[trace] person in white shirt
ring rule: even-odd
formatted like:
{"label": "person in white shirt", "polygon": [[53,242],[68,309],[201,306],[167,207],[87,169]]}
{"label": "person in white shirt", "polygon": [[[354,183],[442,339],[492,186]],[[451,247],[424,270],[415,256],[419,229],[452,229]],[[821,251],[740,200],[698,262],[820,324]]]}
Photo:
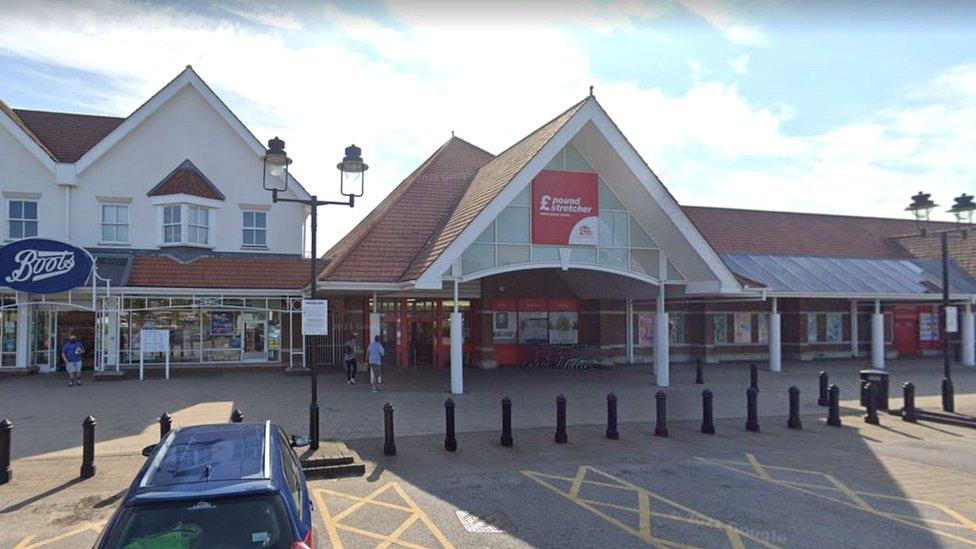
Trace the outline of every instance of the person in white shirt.
{"label": "person in white shirt", "polygon": [[382,359],[385,353],[385,349],[380,341],[380,336],[376,335],[373,340],[369,345],[367,351],[367,357],[370,376],[371,388],[374,393],[382,388]]}

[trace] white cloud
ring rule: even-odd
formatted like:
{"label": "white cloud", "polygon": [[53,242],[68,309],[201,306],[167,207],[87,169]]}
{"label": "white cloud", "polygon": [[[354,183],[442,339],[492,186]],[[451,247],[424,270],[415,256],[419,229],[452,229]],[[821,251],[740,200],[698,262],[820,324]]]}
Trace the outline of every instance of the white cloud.
{"label": "white cloud", "polygon": [[766,46],[770,43],[767,35],[760,27],[744,18],[739,12],[737,3],[728,0],[677,0],[687,9],[701,17],[724,35],[726,39],[735,44],[754,46]]}
{"label": "white cloud", "polygon": [[295,14],[282,9],[276,9],[276,5],[261,3],[263,7],[257,8],[241,0],[215,4],[215,7],[242,18],[261,25],[291,31],[303,29]]}
{"label": "white cloud", "polygon": [[748,67],[751,57],[749,54],[744,54],[729,61],[728,63],[731,69],[737,74],[741,75],[745,75],[748,71]]}

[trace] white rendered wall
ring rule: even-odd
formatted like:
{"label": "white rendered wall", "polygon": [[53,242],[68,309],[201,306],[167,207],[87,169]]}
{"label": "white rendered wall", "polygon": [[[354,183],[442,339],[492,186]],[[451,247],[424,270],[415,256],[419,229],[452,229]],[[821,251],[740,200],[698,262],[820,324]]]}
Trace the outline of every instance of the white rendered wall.
{"label": "white rendered wall", "polygon": [[0,227],[0,244],[9,238],[7,220],[9,199],[18,197],[18,193],[27,193],[32,196],[39,194],[38,207],[39,235],[63,238],[65,233],[64,220],[64,190],[55,183],[54,173],[50,171],[6,129],[0,125],[0,193],[0,219],[3,223]]}

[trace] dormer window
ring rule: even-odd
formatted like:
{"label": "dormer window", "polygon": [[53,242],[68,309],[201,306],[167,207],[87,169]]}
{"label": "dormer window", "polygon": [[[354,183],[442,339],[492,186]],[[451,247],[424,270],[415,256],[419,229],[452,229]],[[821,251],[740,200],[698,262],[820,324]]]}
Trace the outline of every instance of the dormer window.
{"label": "dormer window", "polygon": [[212,216],[209,207],[191,204],[182,203],[162,205],[161,228],[161,244],[165,246],[183,245],[212,247],[213,243],[211,222]]}

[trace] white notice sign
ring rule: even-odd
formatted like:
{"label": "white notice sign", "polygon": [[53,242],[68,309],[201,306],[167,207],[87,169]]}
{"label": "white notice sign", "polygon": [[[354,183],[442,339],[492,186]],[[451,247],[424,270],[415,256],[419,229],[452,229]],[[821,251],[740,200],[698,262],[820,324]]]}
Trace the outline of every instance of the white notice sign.
{"label": "white notice sign", "polygon": [[946,324],[946,331],[949,333],[956,333],[958,330],[958,311],[957,307],[953,306],[945,306]]}
{"label": "white notice sign", "polygon": [[147,352],[167,352],[169,348],[169,330],[148,329],[144,329],[140,332],[141,350]]}
{"label": "white notice sign", "polygon": [[327,309],[327,300],[311,299],[304,299],[302,302],[302,331],[303,335],[328,335]]}

